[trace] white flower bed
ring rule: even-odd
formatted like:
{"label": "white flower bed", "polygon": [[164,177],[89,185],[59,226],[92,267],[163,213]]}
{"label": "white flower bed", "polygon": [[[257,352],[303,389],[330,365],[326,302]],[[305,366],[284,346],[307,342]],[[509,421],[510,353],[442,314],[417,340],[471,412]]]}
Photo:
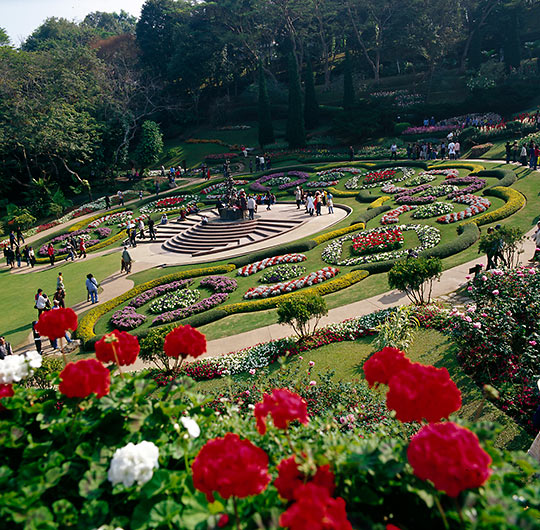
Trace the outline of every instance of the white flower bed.
{"label": "white flower bed", "polygon": [[[360,256],[342,260],[343,243],[357,237],[358,233],[351,233],[331,242],[322,253],[322,258],[325,262],[341,266],[351,266],[365,263],[369,263],[399,259],[408,255],[409,250],[405,249],[401,249],[377,254]],[[440,232],[437,228],[427,225],[401,225],[397,227],[402,231],[412,230],[416,232],[420,242],[419,246],[412,249],[418,253],[422,251],[436,246],[440,241]],[[362,232],[365,234],[383,230],[384,228],[381,227]]]}
{"label": "white flower bed", "polygon": [[399,221],[399,216],[404,213],[412,210],[418,207],[415,205],[403,205],[388,212],[383,215],[380,222],[384,225],[391,224],[397,224]]}
{"label": "white flower bed", "polygon": [[133,213],[130,211],[125,211],[123,212],[119,212],[103,216],[89,223],[88,228],[96,228],[102,224],[110,225],[118,223],[120,221],[124,221],[133,216]]}
{"label": "white flower bed", "polygon": [[[200,193],[205,196],[217,190],[220,190],[226,188],[227,184],[226,182],[222,182],[207,187],[201,190]],[[235,180],[233,181],[235,185],[243,185],[248,183],[248,181],[246,180]]]}
{"label": "white flower bed", "polygon": [[29,351],[20,355],[15,355],[17,354],[7,356],[2,360],[0,360],[0,384],[9,384],[19,382],[23,379],[32,376],[37,368],[41,367],[42,361],[42,356],[36,351]]}
{"label": "white flower bed", "polygon": [[437,219],[437,222],[444,224],[452,223],[463,220],[484,212],[491,206],[491,202],[485,198],[470,194],[455,197],[454,202],[461,203],[470,205],[465,210],[458,212],[450,213]]}
{"label": "white flower bed", "polygon": [[406,183],[405,182],[405,186],[410,187],[416,186],[434,181],[437,178],[436,175],[430,174],[427,172],[421,172],[416,176],[412,178]]}
{"label": "white flower bed", "polygon": [[118,227],[124,229],[128,227],[128,225],[133,224],[138,225],[139,221],[141,220],[145,220],[149,218],[149,216],[145,214],[142,214],[136,218],[130,218],[126,221],[118,224]]}
{"label": "white flower bed", "polygon": [[435,203],[418,206],[411,216],[416,219],[435,217],[434,216],[446,214],[454,210],[454,205],[450,203],[435,202]]}
{"label": "white flower bed", "polygon": [[438,186],[434,186],[419,196],[430,195],[440,197],[459,190],[459,186],[454,185],[443,184]]}
{"label": "white flower bed", "polygon": [[329,170],[321,171],[316,173],[316,177],[321,181],[329,182],[330,181],[338,181],[342,178],[344,177],[344,172],[340,170],[335,170],[331,169],[333,170]]}
{"label": "white flower bed", "polygon": [[337,181],[318,181],[310,182],[306,183],[306,187],[311,188],[324,188],[337,185],[339,181],[335,180]]}
{"label": "white flower bed", "polygon": [[173,292],[168,293],[154,301],[149,306],[149,311],[155,314],[160,314],[167,311],[171,311],[175,309],[184,308],[191,306],[201,298],[201,294],[199,290],[195,289],[187,289],[183,288]]}
{"label": "white flower bed", "polygon": [[296,253],[289,254],[276,256],[252,263],[237,270],[237,275],[246,277],[256,273],[268,267],[284,263],[296,263],[304,261],[307,259],[305,255]]}
{"label": "white flower bed", "polygon": [[250,299],[265,298],[279,295],[291,292],[306,287],[321,283],[336,276],[339,272],[339,269],[332,267],[325,267],[306,276],[286,282],[282,282],[269,286],[264,285],[251,288],[244,294],[244,299]]}

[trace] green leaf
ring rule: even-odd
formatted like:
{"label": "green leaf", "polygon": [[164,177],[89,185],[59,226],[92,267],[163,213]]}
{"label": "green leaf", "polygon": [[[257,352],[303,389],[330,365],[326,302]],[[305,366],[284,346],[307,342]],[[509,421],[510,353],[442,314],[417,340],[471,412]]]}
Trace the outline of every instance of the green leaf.
{"label": "green leaf", "polygon": [[71,502],[65,499],[61,499],[54,502],[52,506],[54,512],[58,523],[64,526],[72,526],[76,524],[78,520],[78,513],[76,509]]}
{"label": "green leaf", "polygon": [[97,528],[106,522],[109,511],[109,504],[102,500],[92,500],[84,503],[81,513],[81,520],[85,520],[85,528]]}
{"label": "green leaf", "polygon": [[84,473],[83,479],[79,482],[79,494],[85,498],[90,499],[98,497],[102,491],[100,487],[102,483],[106,480],[107,475],[105,470],[97,466],[94,466]]}
{"label": "green leaf", "polygon": [[57,526],[54,522],[53,515],[46,507],[42,506],[43,507],[36,508],[29,511],[26,515],[24,527],[25,530],[52,530],[57,528]]}
{"label": "green leaf", "polygon": [[180,520],[180,514],[182,511],[182,506],[171,499],[167,499],[156,504],[150,511],[148,515],[148,522],[150,527],[155,528],[165,525],[168,526],[172,524],[175,524],[179,526]]}

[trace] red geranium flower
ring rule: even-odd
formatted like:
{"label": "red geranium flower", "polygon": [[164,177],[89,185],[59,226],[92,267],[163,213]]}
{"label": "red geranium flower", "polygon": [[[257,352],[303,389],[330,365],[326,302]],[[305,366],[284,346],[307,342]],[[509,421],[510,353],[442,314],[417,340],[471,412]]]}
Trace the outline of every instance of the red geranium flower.
{"label": "red geranium flower", "polygon": [[97,359],[88,359],[86,360],[81,360],[75,363],[68,363],[60,374],[61,382],[59,386],[59,391],[68,397],[78,397],[83,398],[95,393],[99,398],[109,393],[110,387],[110,373]]}
{"label": "red geranium flower", "polygon": [[308,424],[307,407],[306,402],[298,395],[286,389],[274,389],[271,395],[264,394],[263,401],[255,405],[254,413],[256,418],[257,428],[260,434],[265,434],[266,430],[266,417],[271,413],[275,427],[282,429],[287,429],[290,421],[297,420],[304,424]]}
{"label": "red geranium flower", "polygon": [[103,336],[95,345],[95,351],[97,359],[103,363],[113,362],[117,362],[113,348],[115,347],[119,365],[124,366],[133,364],[137,358],[140,350],[140,346],[137,338],[124,331],[114,330],[112,332]]}
{"label": "red geranium flower", "polygon": [[228,514],[223,513],[220,517],[217,524],[218,528],[222,528],[226,526],[227,525],[229,521],[229,517]]}
{"label": "red geranium flower", "polygon": [[204,335],[194,328],[189,325],[178,326],[166,335],[164,345],[164,351],[167,356],[176,358],[180,357],[185,358],[189,356],[196,358],[206,352],[206,339]]}
{"label": "red geranium flower", "polygon": [[386,529],[387,530],[400,530],[400,528],[392,524],[387,524]]}
{"label": "red geranium flower", "polygon": [[243,498],[261,493],[267,486],[271,479],[268,470],[268,456],[264,451],[246,439],[240,439],[237,434],[227,433],[224,438],[218,438],[208,441],[199,452],[192,466],[193,481],[195,488],[206,494],[209,503],[214,501],[214,492],[218,493],[222,498],[227,499],[232,496]]}
{"label": "red geranium flower", "polygon": [[375,383],[388,384],[391,377],[400,371],[407,368],[411,363],[405,356],[404,352],[396,348],[390,347],[385,347],[370,357],[364,364],[363,368],[366,380],[371,388]]}
{"label": "red geranium flower", "polygon": [[432,366],[425,366],[418,363],[411,363],[407,368],[392,376],[389,381],[389,390],[386,397],[387,407],[396,411],[396,418],[403,422],[420,421],[424,419],[431,423],[446,418],[461,407],[461,393],[451,378],[446,368],[436,368]]}
{"label": "red geranium flower", "polygon": [[412,438],[407,451],[407,456],[416,476],[424,480],[430,480],[438,490],[445,492],[452,497],[457,497],[461,491],[481,486],[486,482],[491,473],[490,466],[492,459],[482,448],[476,435],[472,432],[451,422],[426,425]]}
{"label": "red geranium flower", "polygon": [[14,392],[12,384],[0,384],[0,410],[1,410],[5,409],[2,403],[2,398],[12,397],[14,394]]}
{"label": "red geranium flower", "polygon": [[[273,483],[277,489],[280,496],[285,499],[292,500],[295,498],[295,491],[310,479],[301,473],[296,462],[295,455],[281,461],[278,466],[278,476]],[[331,497],[334,492],[335,486],[334,482],[335,478],[333,473],[330,469],[330,465],[324,465],[317,468],[316,474],[308,481],[326,489]]]}
{"label": "red geranium flower", "polygon": [[287,511],[281,514],[279,521],[280,526],[288,528],[291,530],[352,530],[352,527],[347,518],[345,501],[341,498],[332,498],[329,494],[326,488],[318,486],[312,483],[309,483],[298,488],[297,493],[297,501],[289,507]]}
{"label": "red geranium flower", "polygon": [[77,328],[78,322],[76,313],[70,308],[60,308],[43,312],[40,316],[35,328],[40,335],[45,336],[52,340],[63,337],[68,330],[73,331]]}

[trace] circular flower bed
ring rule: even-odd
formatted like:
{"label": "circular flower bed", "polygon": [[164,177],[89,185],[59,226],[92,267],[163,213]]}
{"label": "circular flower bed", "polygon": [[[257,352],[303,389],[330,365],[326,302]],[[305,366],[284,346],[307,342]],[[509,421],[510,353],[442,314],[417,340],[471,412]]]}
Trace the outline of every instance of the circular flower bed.
{"label": "circular flower bed", "polygon": [[[326,247],[322,253],[322,258],[325,262],[342,266],[351,266],[364,263],[368,263],[398,259],[408,255],[408,250],[404,249],[395,250],[376,254],[345,259],[341,259],[343,250],[343,243],[354,239],[358,234],[351,233],[333,241]],[[401,232],[411,230],[415,231],[420,241],[420,245],[412,249],[418,253],[429,248],[436,246],[440,241],[440,232],[437,228],[427,225],[401,225],[397,227]],[[372,232],[384,230],[384,228],[379,227],[364,232],[364,235]]]}
{"label": "circular flower bed", "polygon": [[177,195],[155,200],[148,203],[140,208],[140,212],[145,214],[169,211],[179,209],[190,206],[199,201],[199,197],[196,195]]}
{"label": "circular flower bed", "polygon": [[[40,247],[38,254],[44,257],[48,256],[48,246],[50,242],[55,245],[73,237],[78,244],[79,239],[83,239],[85,241],[85,245],[87,249],[99,243],[99,239],[91,239],[90,233],[94,231],[89,228],[88,228],[66,233],[55,237]],[[55,247],[54,252],[55,256],[67,255],[67,247],[62,247],[58,249]],[[78,251],[78,247],[74,250]]]}
{"label": "circular flower bed", "polygon": [[317,172],[316,176],[320,181],[329,182],[339,181],[340,179],[344,177],[344,172],[341,170],[335,170],[331,169],[333,170],[328,170]]}
{"label": "circular flower bed", "polygon": [[416,219],[434,217],[434,216],[446,214],[453,211],[454,205],[449,203],[435,202],[436,203],[418,206],[411,216]]}
{"label": "circular flower bed", "polygon": [[485,198],[472,195],[463,195],[454,199],[454,202],[470,205],[465,210],[448,214],[437,219],[437,222],[445,224],[453,223],[473,216],[486,211],[491,206],[491,202]]}
{"label": "circular flower bed", "polygon": [[281,282],[271,286],[267,286],[265,285],[251,288],[244,294],[244,298],[249,299],[266,298],[292,292],[299,289],[321,283],[336,276],[339,272],[339,269],[332,267],[325,267],[306,276],[285,283]]}
{"label": "circular flower bed", "polygon": [[[360,186],[360,181],[362,176],[368,177],[377,173],[383,173],[382,172],[373,172],[366,175],[357,175],[345,183],[346,189],[367,189],[380,186],[386,180],[373,178],[373,182],[367,182],[367,178],[365,179],[363,184]],[[393,168],[389,168],[383,171],[393,171],[394,174],[391,178],[392,182],[399,182],[408,179],[414,175],[416,171],[412,168],[406,167],[395,167]]]}
{"label": "circular flower bed", "polygon": [[312,188],[323,188],[337,185],[339,181],[316,181],[312,182],[308,182],[305,187]]}
{"label": "circular flower bed", "polygon": [[135,309],[131,306],[127,306],[115,312],[111,318],[110,322],[116,329],[123,330],[130,330],[135,328],[139,326],[146,321],[146,316],[142,314],[137,313]]}
{"label": "circular flower bed", "polygon": [[486,180],[474,176],[460,177],[457,178],[449,176],[448,178],[453,185],[466,184],[468,185],[464,188],[451,193],[446,196],[450,199],[463,195],[470,194],[474,193],[482,189],[486,186]]}
{"label": "circular flower bed", "polygon": [[360,255],[372,254],[387,251],[394,250],[401,247],[404,241],[402,231],[398,228],[392,229],[379,229],[365,233],[361,233],[353,239],[353,253]]}
{"label": "circular flower bed", "polygon": [[412,187],[420,185],[431,182],[437,178],[436,175],[431,174],[428,172],[421,172],[421,173],[411,179],[406,183],[405,184],[406,187]]}
{"label": "circular flower bed", "polygon": [[148,219],[150,217],[146,214],[142,214],[135,218],[131,218],[131,217],[125,221],[118,224],[118,228],[124,229],[128,227],[129,225],[134,223],[138,226],[139,221]]}
{"label": "circular flower bed", "polygon": [[180,308],[185,308],[193,304],[200,299],[201,293],[196,289],[185,289],[185,288],[174,292],[168,293],[151,303],[149,307],[149,311],[155,314],[159,314],[165,311],[169,311]]}
{"label": "circular flower bed", "polygon": [[290,171],[286,174],[281,172],[263,176],[258,179],[250,185],[250,189],[255,192],[264,193],[269,192],[272,186],[278,186],[279,189],[282,190],[301,185],[307,181],[309,177],[308,173],[297,171]]}
{"label": "circular flower bed", "polygon": [[381,220],[381,224],[385,225],[390,224],[397,224],[399,221],[399,216],[403,213],[410,211],[417,207],[414,205],[403,205],[399,207],[388,212],[382,216]]}
{"label": "circular flower bed", "polygon": [[371,184],[388,181],[393,179],[397,171],[393,169],[384,169],[386,170],[374,171],[369,173],[365,176],[364,180],[364,184]]}
{"label": "circular flower bed", "polygon": [[[220,191],[225,189],[227,185],[226,182],[222,182],[207,187],[201,190],[200,193],[205,196],[210,194],[216,191],[220,190]],[[233,180],[234,185],[243,185],[248,183],[248,181],[246,180]]]}
{"label": "circular flower bed", "polygon": [[283,264],[276,267],[266,272],[259,278],[259,282],[264,283],[271,283],[282,282],[288,280],[305,273],[306,269],[305,267],[296,265]]}
{"label": "circular flower bed", "polygon": [[431,195],[438,197],[444,196],[448,194],[459,190],[459,187],[454,185],[443,184],[438,186],[434,186],[428,190],[430,191],[424,193]]}
{"label": "circular flower bed", "polygon": [[96,228],[102,224],[105,224],[109,226],[117,224],[119,222],[124,221],[132,217],[133,213],[130,211],[122,211],[124,212],[119,212],[103,216],[95,220],[88,224],[88,228]]}
{"label": "circular flower bed", "polygon": [[287,254],[264,259],[245,266],[237,270],[237,275],[242,276],[249,276],[263,270],[268,267],[284,263],[296,263],[307,260],[306,256],[302,254],[293,253],[291,254]]}

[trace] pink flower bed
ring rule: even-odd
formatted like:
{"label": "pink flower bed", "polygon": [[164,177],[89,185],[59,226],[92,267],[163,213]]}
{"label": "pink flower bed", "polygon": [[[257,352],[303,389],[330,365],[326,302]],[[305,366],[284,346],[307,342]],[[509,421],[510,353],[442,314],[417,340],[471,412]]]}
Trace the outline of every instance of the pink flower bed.
{"label": "pink flower bed", "polygon": [[242,276],[249,276],[263,270],[267,267],[285,263],[296,263],[304,261],[307,259],[305,255],[296,253],[276,256],[252,263],[237,270],[237,275]]}

